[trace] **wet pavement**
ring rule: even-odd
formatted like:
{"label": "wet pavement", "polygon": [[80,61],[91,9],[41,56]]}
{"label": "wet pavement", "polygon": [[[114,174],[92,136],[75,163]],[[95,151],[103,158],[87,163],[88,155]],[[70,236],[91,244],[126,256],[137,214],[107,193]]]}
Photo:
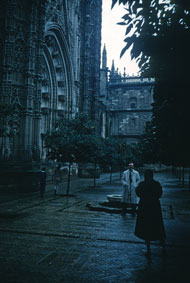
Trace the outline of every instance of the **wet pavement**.
{"label": "wet pavement", "polygon": [[93,188],[93,179],[72,179],[70,191],[73,196],[65,197],[66,183],[63,183],[58,195],[54,196],[53,185],[48,184],[44,198],[40,199],[39,193],[23,194],[10,194],[0,193],[0,277],[2,283],[10,282],[19,283],[39,283],[102,282],[127,282],[131,283],[178,282],[182,283],[189,282],[190,226],[190,189],[182,188],[175,176],[165,173],[155,173],[155,179],[161,182],[164,191],[161,202],[167,238],[166,244],[167,248],[167,255],[163,257],[159,243],[153,242],[151,246],[152,253],[150,259],[145,256],[146,249],[143,241],[134,236],[134,231],[136,216],[128,213],[124,216],[112,211],[90,210],[88,205],[99,206],[100,203],[107,201],[107,195],[123,193],[118,173],[115,173],[110,184],[108,174],[104,174],[97,181],[97,187]]}

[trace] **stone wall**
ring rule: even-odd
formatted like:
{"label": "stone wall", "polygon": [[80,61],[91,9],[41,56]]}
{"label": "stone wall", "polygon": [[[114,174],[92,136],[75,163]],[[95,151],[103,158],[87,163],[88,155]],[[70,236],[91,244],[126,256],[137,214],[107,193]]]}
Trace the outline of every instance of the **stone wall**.
{"label": "stone wall", "polygon": [[148,79],[135,78],[131,77],[122,81],[114,83],[110,82],[109,85],[109,103],[108,103],[110,111],[112,114],[112,119],[111,134],[114,136],[119,136],[126,139],[130,143],[137,142],[144,132],[147,121],[150,121],[152,117],[153,90],[154,84],[154,80],[152,79],[148,80]]}

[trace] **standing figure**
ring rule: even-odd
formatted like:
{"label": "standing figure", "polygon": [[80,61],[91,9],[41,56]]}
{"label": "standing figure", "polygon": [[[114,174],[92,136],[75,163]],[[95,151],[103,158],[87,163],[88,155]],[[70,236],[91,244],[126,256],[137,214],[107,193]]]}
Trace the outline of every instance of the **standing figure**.
{"label": "standing figure", "polygon": [[135,235],[141,239],[145,240],[147,251],[146,255],[150,256],[150,241],[154,241],[159,240],[163,248],[163,253],[165,253],[165,231],[163,221],[161,208],[159,199],[162,195],[162,188],[159,182],[153,179],[153,172],[150,170],[146,170],[144,174],[144,181],[140,182],[136,190],[137,195],[140,199],[138,207],[136,224],[135,231]]}
{"label": "standing figure", "polygon": [[62,181],[62,176],[61,165],[58,165],[55,169],[53,176],[54,184],[54,194],[56,195],[58,192],[60,185]]}
{"label": "standing figure", "polygon": [[133,212],[135,212],[137,203],[137,198],[136,194],[135,189],[138,185],[140,181],[140,176],[138,171],[134,170],[134,165],[133,163],[129,163],[128,168],[126,171],[125,170],[122,177],[123,193],[123,200],[122,200],[124,204],[123,208],[123,212],[125,212],[125,204],[130,204],[132,208]]}
{"label": "standing figure", "polygon": [[40,172],[40,194],[41,198],[43,198],[45,190],[46,184],[47,173],[46,172],[46,168],[42,168]]}

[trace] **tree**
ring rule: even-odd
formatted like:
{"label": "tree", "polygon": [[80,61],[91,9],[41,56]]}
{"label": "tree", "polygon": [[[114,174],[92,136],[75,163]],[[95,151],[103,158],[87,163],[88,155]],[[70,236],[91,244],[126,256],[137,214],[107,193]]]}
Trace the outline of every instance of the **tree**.
{"label": "tree", "polygon": [[135,164],[135,167],[139,167],[143,166],[144,162],[143,154],[143,150],[141,144],[139,143],[134,143],[130,145],[130,149],[132,157],[131,161]]}
{"label": "tree", "polygon": [[131,1],[127,0],[112,0],[112,7],[114,7],[115,3],[124,4],[126,13],[119,24],[126,25],[126,38],[124,39],[125,45],[121,53],[121,57],[129,47],[132,47],[131,52],[131,57],[137,60],[143,76],[154,77],[155,79],[153,114],[152,123],[157,141],[161,144],[162,148],[161,152],[166,154],[160,156],[161,162],[173,164],[179,163],[184,166],[190,166],[189,146],[190,140],[187,128],[183,126],[190,120],[190,112],[189,110],[190,98],[188,94],[188,83],[190,59],[189,48],[190,50],[190,1],[186,0],[173,0],[169,1],[149,0],[135,0]]}
{"label": "tree", "polygon": [[104,148],[105,150],[104,143],[104,139],[99,136],[96,133],[96,135],[92,137],[91,144],[91,153],[90,151],[86,160],[90,163],[93,163],[94,165],[94,187],[96,186],[97,170],[97,166],[101,164],[103,160],[104,154]]}
{"label": "tree", "polygon": [[94,145],[94,138],[96,135],[95,123],[93,121],[89,120],[87,116],[82,113],[78,113],[74,118],[70,120],[66,119],[63,119],[58,122],[55,129],[51,133],[47,133],[45,137],[45,145],[47,152],[47,158],[51,160],[57,160],[57,162],[69,162],[69,168],[67,184],[67,188],[66,195],[69,195],[70,183],[70,169],[73,162],[88,162],[91,160],[91,156],[93,151]]}
{"label": "tree", "polygon": [[130,162],[133,162],[137,168],[143,165],[143,155],[142,148],[141,144],[127,144],[125,141],[119,140],[117,150],[118,153],[117,162],[120,168],[120,178],[121,176],[122,171],[126,170],[126,168]]}
{"label": "tree", "polygon": [[[138,60],[139,66],[146,76],[151,75],[155,78],[160,76],[168,62],[172,63],[173,59],[178,64],[183,65],[177,60],[183,58],[184,61],[188,53],[189,45],[190,9],[190,2],[187,0],[172,0],[168,1],[150,0],[151,1],[143,0],[112,0],[112,9],[117,2],[125,5],[126,14],[122,17],[123,21],[117,24],[126,25],[126,36],[124,40],[125,45],[121,53],[121,57],[128,48],[132,47],[131,53],[131,57]],[[169,64],[170,71],[173,65]],[[174,57],[178,54],[178,58]]]}
{"label": "tree", "polygon": [[118,152],[117,148],[118,146],[118,142],[115,138],[109,137],[104,139],[104,144],[103,155],[101,161],[102,165],[109,165],[110,175],[110,183],[112,180],[113,167],[117,165],[118,157]]}
{"label": "tree", "polygon": [[75,152],[76,162],[83,163],[93,163],[94,165],[93,176],[94,174],[94,188],[96,185],[97,165],[101,163],[103,152],[103,140],[97,133],[97,126],[95,122],[91,120],[89,120],[88,116],[82,113],[80,113],[76,115],[76,117],[72,121],[74,127],[75,133],[76,142],[75,147]]}
{"label": "tree", "polygon": [[156,134],[152,121],[148,121],[145,128],[145,132],[140,142],[141,150],[142,148],[143,158],[143,162],[146,163],[150,164],[150,163],[154,164],[158,162],[160,162],[161,154],[160,142],[159,144],[157,139]]}

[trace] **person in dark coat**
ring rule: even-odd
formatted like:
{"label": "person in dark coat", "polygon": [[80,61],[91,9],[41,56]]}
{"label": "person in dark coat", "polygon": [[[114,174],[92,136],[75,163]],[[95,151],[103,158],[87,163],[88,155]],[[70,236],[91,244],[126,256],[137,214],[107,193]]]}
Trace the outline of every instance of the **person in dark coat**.
{"label": "person in dark coat", "polygon": [[46,184],[47,173],[46,172],[46,168],[42,168],[40,172],[40,194],[41,198],[43,198],[45,190]]}
{"label": "person in dark coat", "polygon": [[162,188],[159,182],[153,179],[153,172],[150,170],[146,170],[144,174],[144,181],[140,182],[136,189],[136,193],[140,200],[138,206],[137,217],[135,231],[135,235],[145,241],[147,249],[147,255],[150,255],[151,250],[150,249],[150,241],[154,241],[159,240],[162,246],[162,250],[164,255],[166,253],[165,246],[165,230],[163,221],[161,208],[159,199],[162,195]]}

